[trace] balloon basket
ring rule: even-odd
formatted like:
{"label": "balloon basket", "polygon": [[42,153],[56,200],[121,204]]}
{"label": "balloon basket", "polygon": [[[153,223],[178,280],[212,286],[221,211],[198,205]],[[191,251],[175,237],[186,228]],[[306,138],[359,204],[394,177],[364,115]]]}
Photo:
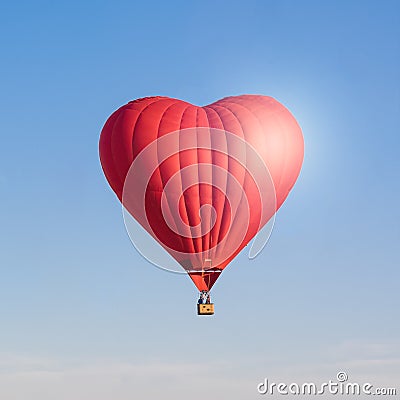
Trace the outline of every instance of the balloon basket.
{"label": "balloon basket", "polygon": [[208,304],[197,304],[197,314],[200,315],[213,315],[214,313],[214,304],[212,303]]}

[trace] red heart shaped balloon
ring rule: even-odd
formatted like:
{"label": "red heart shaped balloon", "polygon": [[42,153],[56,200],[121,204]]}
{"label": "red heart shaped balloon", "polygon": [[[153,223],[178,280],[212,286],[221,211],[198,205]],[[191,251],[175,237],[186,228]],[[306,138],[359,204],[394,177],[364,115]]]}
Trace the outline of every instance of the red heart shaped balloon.
{"label": "red heart shaped balloon", "polygon": [[210,290],[220,273],[268,221],[282,204],[296,181],[302,165],[304,146],[301,130],[295,119],[285,107],[271,97],[256,95],[245,95],[225,98],[204,107],[199,107],[183,101],[166,97],[149,97],[133,101],[121,107],[110,116],[102,130],[100,141],[100,157],[103,170],[110,185],[127,210],[181,265],[189,274],[199,290]]}

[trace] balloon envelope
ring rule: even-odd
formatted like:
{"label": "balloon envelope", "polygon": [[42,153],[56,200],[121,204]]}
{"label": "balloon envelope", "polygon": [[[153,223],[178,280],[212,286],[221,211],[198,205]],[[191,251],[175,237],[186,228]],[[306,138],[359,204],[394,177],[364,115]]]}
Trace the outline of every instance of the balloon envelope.
{"label": "balloon envelope", "polygon": [[292,115],[285,107],[272,98],[258,95],[245,95],[225,98],[207,106],[199,107],[180,100],[163,97],[152,97],[135,100],[121,107],[110,116],[102,130],[100,141],[100,157],[103,170],[110,185],[126,209],[169,254],[176,259],[187,272],[199,290],[210,290],[220,273],[268,221],[282,204],[296,181],[302,164],[304,147],[301,129]]}

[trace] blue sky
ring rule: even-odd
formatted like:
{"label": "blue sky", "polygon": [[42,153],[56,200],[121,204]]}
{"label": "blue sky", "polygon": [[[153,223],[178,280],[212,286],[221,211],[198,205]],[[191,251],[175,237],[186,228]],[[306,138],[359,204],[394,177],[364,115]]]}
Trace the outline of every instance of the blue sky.
{"label": "blue sky", "polygon": [[[400,147],[400,3],[368,1],[124,2],[9,2],[1,5],[0,20],[1,75],[0,218],[0,397],[16,400],[64,400],[153,398],[197,400],[204,397],[199,382],[216,398],[243,399],[259,398],[255,387],[265,376],[285,381],[328,380],[344,369],[353,380],[400,387],[399,257]],[[202,320],[193,313],[197,292],[188,278],[155,269],[136,253],[125,232],[120,205],[104,179],[98,159],[98,141],[101,128],[112,111],[129,100],[150,95],[165,95],[204,105],[226,96],[254,92],[274,97],[290,109],[302,127],[305,140],[305,159],[301,175],[292,193],[278,214],[272,237],[263,253],[252,262],[241,253],[214,287],[216,316]]]}

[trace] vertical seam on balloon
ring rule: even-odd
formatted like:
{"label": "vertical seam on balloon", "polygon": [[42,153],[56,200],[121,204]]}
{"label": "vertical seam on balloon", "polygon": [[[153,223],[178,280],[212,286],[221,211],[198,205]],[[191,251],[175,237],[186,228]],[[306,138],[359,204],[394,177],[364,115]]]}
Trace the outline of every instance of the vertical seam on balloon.
{"label": "vertical seam on balloon", "polygon": [[295,178],[289,187],[288,187],[286,195],[283,199],[284,202],[290,192],[294,186],[299,175],[301,171],[301,169],[304,159],[304,145],[305,147],[304,141],[304,137],[303,137],[301,128],[298,124],[293,115],[292,117],[293,121],[296,125],[297,126],[301,136],[299,138],[296,134],[298,141],[300,138],[302,150],[302,155],[299,166],[296,169]]}
{"label": "vertical seam on balloon", "polygon": [[[114,160],[111,151],[111,134],[113,129],[114,123],[117,118],[123,107],[121,107],[113,113],[108,119],[105,124],[102,130],[99,143],[99,149],[101,165],[107,179],[111,187],[117,195],[117,197],[122,199],[122,192],[118,193],[121,188],[117,189],[120,185],[120,179],[118,173],[116,172]],[[105,160],[110,160],[110,166],[106,166],[109,164]]]}
{"label": "vertical seam on balloon", "polygon": [[[213,174],[212,149],[212,142],[210,130],[210,125],[207,114],[203,107],[197,107],[197,112],[196,125],[200,130],[200,135],[207,130],[209,137],[210,148],[206,148],[200,151],[208,151],[211,156],[211,172],[212,170],[211,177],[211,206],[213,206],[212,201],[213,182],[214,182],[213,178]],[[202,252],[208,251],[207,256],[204,254],[205,258],[209,258],[209,254],[211,239],[211,220],[206,222],[206,233],[204,234],[202,233]],[[204,113],[207,120],[207,126],[202,125],[198,124],[200,112]],[[208,234],[208,241],[204,240],[204,247],[203,244],[203,237]],[[199,186],[199,195],[200,193],[200,184]],[[199,175],[200,178],[200,171],[198,171]],[[198,133],[196,136],[198,137]],[[199,150],[198,148],[198,154]],[[199,154],[198,155],[199,160]],[[198,139],[197,142],[198,144]]]}
{"label": "vertical seam on balloon", "polygon": [[[217,111],[212,108],[210,108],[218,117],[220,120],[222,124],[224,132],[228,132],[225,127],[225,125],[222,119],[218,113]],[[227,151],[228,149],[228,142],[226,139],[226,145]],[[229,150],[228,153],[228,167],[229,165],[229,159],[230,161],[229,154]],[[227,179],[226,190],[227,192],[227,188],[229,179]],[[223,214],[225,210],[225,201],[224,203]],[[218,236],[218,238],[217,241],[219,238]],[[225,137],[226,138],[226,134]]]}
{"label": "vertical seam on balloon", "polygon": [[[114,158],[115,168],[118,171],[120,171],[119,175],[123,186],[125,185],[125,181],[131,164],[133,160],[133,150],[132,141],[130,138],[134,130],[122,129],[118,129],[119,134],[118,135],[117,140],[111,140],[111,149],[115,148],[116,152],[113,150],[113,154],[120,154]],[[128,121],[132,124],[132,128],[134,128],[136,124],[139,115],[138,111],[130,107],[126,106],[119,115],[114,124],[113,129],[113,133],[116,126],[121,123],[125,119],[124,125]],[[120,150],[121,148],[120,143],[130,143],[132,145],[122,146],[123,152],[123,158]],[[128,168],[126,169],[127,164],[123,162],[121,165],[121,160],[123,160],[130,164]],[[132,113],[136,111],[135,117],[132,118]]]}
{"label": "vertical seam on balloon", "polygon": [[[239,124],[240,127],[243,134],[243,140],[246,141],[245,132],[240,120],[235,113],[228,108],[222,105],[215,104],[214,107],[218,108],[218,107],[222,108],[232,114]],[[233,214],[232,212],[231,215],[232,222],[230,225],[230,227],[234,224],[237,216],[237,213]],[[247,171],[245,169],[244,179],[241,183],[243,187],[246,180],[247,175]],[[240,204],[242,200],[244,195],[244,191],[242,191],[240,200],[239,204]],[[226,131],[232,134],[234,134],[232,132]],[[227,185],[227,190],[228,188],[228,183]],[[219,241],[220,237],[219,239],[218,237],[218,243]],[[228,149],[228,153],[229,155],[229,151]],[[229,230],[228,233],[229,235]]]}
{"label": "vertical seam on balloon", "polygon": [[[142,109],[140,111],[139,117],[138,117],[132,133],[132,150],[133,148],[133,143],[135,136],[136,130],[139,120],[143,118],[143,113],[150,107],[156,103],[160,101],[164,101],[175,100],[176,103],[176,99],[171,99],[167,97],[160,97],[162,98],[154,97],[147,97],[144,99],[151,99],[151,102],[148,104]],[[127,103],[134,105],[136,101],[134,101]],[[167,109],[173,105],[169,105],[166,110],[164,110],[162,117]],[[161,120],[161,118],[159,122],[160,124]]]}
{"label": "vertical seam on balloon", "polygon": [[[204,106],[206,107],[202,107],[206,110],[207,119],[209,120],[207,110],[213,112],[219,119],[222,125],[224,132],[226,132],[225,125],[222,119],[216,110],[208,106]],[[225,197],[223,206],[222,210],[221,219],[219,226],[220,227],[221,227],[224,213],[225,212],[226,194],[228,185],[229,177],[227,177],[225,185],[225,194],[224,192]],[[219,241],[219,230],[218,232],[217,230],[218,234],[216,242],[216,246],[218,245]],[[224,136],[225,137],[227,152],[228,150],[228,142],[226,138],[226,133]],[[228,159],[228,171],[229,169],[229,155],[227,155]],[[210,234],[210,238],[211,240],[211,236]]]}
{"label": "vertical seam on balloon", "polygon": [[[156,97],[152,98],[153,97],[147,97],[144,99],[148,99],[151,100],[149,104],[147,104],[144,108],[139,111],[139,115],[133,128],[132,135],[131,145],[132,147],[132,153],[134,156],[134,141],[137,134],[136,133],[137,127],[140,120],[144,118],[144,114],[143,113],[150,107],[154,104],[160,101],[167,100],[171,100],[168,98],[161,98],[161,99]],[[139,103],[135,103],[135,101],[133,101],[128,103],[128,104],[132,104],[134,106]],[[134,161],[133,159],[132,162]]]}
{"label": "vertical seam on balloon", "polygon": [[[280,188],[283,176],[285,176],[285,171],[287,164],[288,159],[287,150],[286,152],[288,141],[289,143],[288,136],[287,127],[282,125],[281,119],[276,115],[275,116],[278,124],[281,128],[281,129],[284,133],[283,138],[284,136],[284,145],[285,149],[283,159],[282,165],[280,169],[281,172],[278,181],[276,185],[275,192],[278,193]],[[278,205],[276,202],[276,206],[278,207]]]}
{"label": "vertical seam on balloon", "polygon": [[[212,143],[211,126],[209,118],[206,110],[204,106],[200,108],[204,111],[207,121],[207,127],[209,134],[210,149],[211,159],[211,171],[212,169],[211,180],[212,193],[211,196],[211,207],[214,208],[214,198],[213,194],[214,186],[214,170],[213,165],[214,167],[213,156],[213,148]],[[212,249],[212,233],[213,227],[211,226],[211,222],[210,220],[209,231],[209,238],[207,248],[208,254],[207,258],[211,258],[210,252],[211,247]]]}
{"label": "vertical seam on balloon", "polygon": [[[161,122],[165,115],[168,111],[171,108],[175,105],[179,103],[178,101],[174,100],[175,101],[171,104],[165,109],[160,117],[157,129],[157,136],[156,141],[157,139],[157,142],[160,137],[160,132]],[[181,248],[184,249],[184,244],[181,235],[177,235],[181,243]],[[166,205],[167,203],[169,212],[173,217],[173,214],[170,207],[168,199],[167,200]],[[158,141],[157,144],[157,164],[159,167],[158,148]],[[164,181],[160,170],[160,178],[163,186],[164,188]],[[174,223],[176,232],[178,232],[177,226],[174,217],[173,219]],[[188,105],[185,110],[189,107]],[[179,139],[179,134],[178,136],[178,141]]]}
{"label": "vertical seam on balloon", "polygon": [[[199,150],[198,127],[199,111],[199,107],[196,106],[196,117],[195,121],[196,141],[196,145],[197,167],[197,182],[198,182],[197,186],[199,202],[200,207],[200,209],[202,205],[201,202],[201,195],[200,174],[200,165],[199,161],[200,159],[199,154]],[[202,232],[203,222],[200,214],[200,210],[199,208],[200,228],[201,236],[198,240],[200,246],[199,253],[202,254],[204,249],[203,248],[203,230]],[[202,269],[203,271],[203,263],[204,263],[203,259],[201,259]]]}
{"label": "vertical seam on balloon", "polygon": [[119,178],[119,179],[121,186],[122,192],[121,190],[121,195],[122,197],[125,181],[125,180],[122,175],[121,172],[117,166],[116,158],[117,158],[113,150],[114,145],[112,144],[115,142],[116,130],[116,126],[118,122],[122,117],[126,109],[127,108],[123,108],[113,123],[110,135],[110,150],[111,156],[113,163],[113,168],[116,172]]}
{"label": "vertical seam on balloon", "polygon": [[[288,152],[287,149],[289,148],[290,144],[290,132],[287,125],[283,126],[280,117],[278,120],[278,115],[275,117],[277,117],[279,125],[283,128],[285,145],[284,159],[282,165],[281,174],[277,185],[277,189],[281,184],[281,182],[284,176],[287,176],[285,172],[289,160],[288,156]],[[300,172],[302,161],[300,164],[300,169],[296,172],[296,177],[291,185],[285,191],[283,196],[281,197],[279,206],[282,205],[288,196],[296,181],[297,177]],[[293,122],[297,125],[298,125],[296,120],[290,115],[293,119]],[[277,202],[277,208],[279,208]],[[301,132],[301,128],[299,127],[299,128]]]}
{"label": "vertical seam on balloon", "polygon": [[[164,98],[160,99],[154,98],[154,101],[147,105],[141,110],[140,115],[137,121],[138,122],[140,118],[144,118],[143,113],[146,110],[156,103],[160,101],[166,100],[168,101],[174,99]],[[156,140],[158,140],[160,131],[160,127],[161,121],[163,117],[169,108],[173,106],[176,102],[175,100],[175,102],[167,106],[167,107],[163,112],[158,122]],[[133,145],[133,141],[138,123],[136,123],[134,129],[132,139],[132,147]],[[156,234],[155,237],[162,245],[165,245],[158,237]],[[163,183],[161,173],[160,174],[160,178]],[[169,204],[167,203],[167,204],[169,208]],[[150,226],[152,230],[154,229]]]}
{"label": "vertical seam on balloon", "polygon": [[[261,129],[262,130],[263,130],[263,126],[260,120],[256,114],[247,107],[237,102],[232,102],[232,104],[234,104],[243,108],[252,115],[253,115],[258,122]],[[224,105],[223,107],[230,111],[238,121],[243,131],[244,132],[242,124],[241,123],[235,112],[233,111],[228,107]],[[260,230],[262,226],[261,223],[262,221],[260,219],[259,228]],[[275,201],[276,199],[276,186],[275,188]],[[245,137],[245,141],[247,142],[247,138]],[[268,166],[265,167],[268,169]],[[244,137],[245,135],[245,133],[244,133]],[[235,217],[234,221],[236,219]]]}
{"label": "vertical seam on balloon", "polygon": [[[181,187],[183,188],[182,182],[181,167],[181,157],[180,153],[181,141],[180,139],[181,135],[183,118],[188,109],[193,105],[188,104],[184,110],[181,116],[179,126],[178,142],[178,146],[179,154],[178,152],[179,164],[179,171],[181,182]],[[185,209],[186,218],[189,224],[190,224],[189,216],[187,210],[186,204],[186,200],[184,194],[182,193],[183,198],[185,205],[184,209]],[[193,238],[191,237],[192,250],[196,253],[196,247]],[[191,229],[189,225],[189,230],[191,234]],[[178,206],[178,212],[179,210],[179,204]]]}

